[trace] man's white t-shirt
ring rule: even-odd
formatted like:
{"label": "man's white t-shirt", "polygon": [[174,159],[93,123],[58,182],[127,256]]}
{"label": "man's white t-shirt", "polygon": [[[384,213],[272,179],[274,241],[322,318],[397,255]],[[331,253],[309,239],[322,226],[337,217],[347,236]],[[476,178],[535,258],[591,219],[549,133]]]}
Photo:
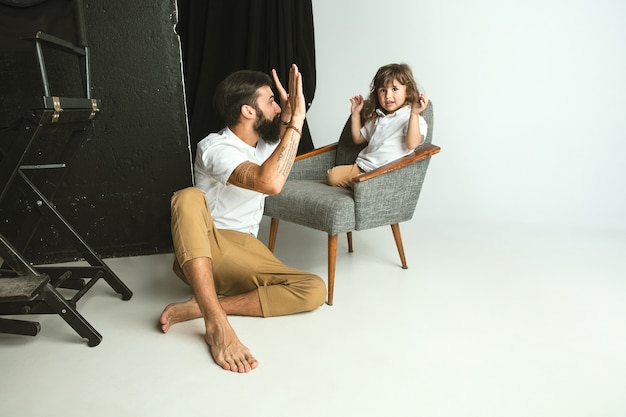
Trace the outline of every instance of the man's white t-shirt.
{"label": "man's white t-shirt", "polygon": [[[411,110],[411,106],[405,106],[390,114],[386,114],[377,109],[378,116],[365,124],[361,129],[361,133],[368,143],[368,144],[359,154],[356,160],[357,165],[366,172],[368,172],[403,156],[410,154],[413,150],[406,147],[405,142]],[[420,132],[426,139],[428,127],[424,118],[420,114],[419,118],[420,128]]]}
{"label": "man's white t-shirt", "polygon": [[262,140],[258,142],[256,147],[252,147],[236,136],[228,127],[219,132],[211,134],[198,143],[194,168],[195,186],[204,192],[212,217],[217,228],[239,231],[257,236],[259,225],[263,215],[265,194],[228,184],[228,180],[235,168],[245,161],[250,161],[260,165],[272,154],[279,143],[271,145]]}

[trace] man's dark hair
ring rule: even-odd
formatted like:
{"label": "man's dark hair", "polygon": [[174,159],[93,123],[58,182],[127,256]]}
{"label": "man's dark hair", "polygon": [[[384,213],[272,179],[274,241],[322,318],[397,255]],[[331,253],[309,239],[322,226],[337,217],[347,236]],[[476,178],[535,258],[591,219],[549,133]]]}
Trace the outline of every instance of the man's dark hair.
{"label": "man's dark hair", "polygon": [[215,93],[213,103],[216,111],[222,118],[227,126],[231,126],[238,123],[241,106],[246,105],[256,106],[256,102],[258,95],[258,88],[265,86],[272,87],[272,81],[269,75],[258,71],[244,70],[240,70],[229,75],[218,85]]}

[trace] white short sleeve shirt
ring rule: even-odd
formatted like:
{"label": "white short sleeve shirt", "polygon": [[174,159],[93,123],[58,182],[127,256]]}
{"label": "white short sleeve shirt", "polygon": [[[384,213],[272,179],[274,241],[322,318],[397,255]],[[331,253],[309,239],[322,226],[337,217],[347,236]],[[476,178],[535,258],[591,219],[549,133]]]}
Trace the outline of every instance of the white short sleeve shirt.
{"label": "white short sleeve shirt", "polygon": [[252,147],[236,136],[228,127],[219,132],[211,134],[198,143],[194,168],[195,186],[204,192],[212,217],[217,228],[222,229],[234,230],[257,235],[264,208],[265,194],[239,187],[228,183],[228,179],[236,167],[247,160],[260,165],[270,156],[278,144],[270,145],[260,139],[256,147]]}
{"label": "white short sleeve shirt", "polygon": [[[361,133],[368,144],[359,154],[356,160],[357,165],[366,172],[368,172],[403,156],[410,154],[413,150],[406,147],[405,142],[411,110],[411,106],[405,106],[390,114],[385,114],[377,109],[378,117],[367,122],[362,128]],[[426,138],[428,126],[424,118],[420,114],[419,118],[420,128],[420,133]]]}

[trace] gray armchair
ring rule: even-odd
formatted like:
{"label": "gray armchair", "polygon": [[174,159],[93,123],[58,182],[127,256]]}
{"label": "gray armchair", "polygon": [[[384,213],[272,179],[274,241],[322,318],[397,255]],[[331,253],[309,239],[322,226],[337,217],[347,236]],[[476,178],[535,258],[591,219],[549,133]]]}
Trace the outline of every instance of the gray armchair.
{"label": "gray armchair", "polygon": [[328,304],[332,306],[338,233],[347,233],[349,252],[352,252],[352,232],[387,225],[391,225],[403,269],[407,266],[398,223],[412,219],[431,156],[439,152],[441,148],[431,144],[434,124],[432,102],[422,114],[428,124],[428,132],[424,143],[410,155],[354,178],[354,190],[339,187],[327,186],[326,181],[326,171],[335,165],[353,164],[359,152],[366,145],[354,145],[350,131],[350,119],[345,125],[338,142],[298,156],[287,181],[281,193],[266,198],[264,214],[271,218],[268,248],[273,251],[275,246],[279,220],[283,220],[315,229],[328,233]]}

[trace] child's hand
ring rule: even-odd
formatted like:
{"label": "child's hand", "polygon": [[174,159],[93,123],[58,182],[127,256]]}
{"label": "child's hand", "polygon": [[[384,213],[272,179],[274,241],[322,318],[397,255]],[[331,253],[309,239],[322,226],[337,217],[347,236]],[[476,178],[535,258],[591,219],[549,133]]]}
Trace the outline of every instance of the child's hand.
{"label": "child's hand", "polygon": [[411,111],[412,113],[420,115],[427,107],[429,100],[425,93],[421,94],[416,102],[412,104]]}
{"label": "child's hand", "polygon": [[364,104],[364,100],[362,96],[360,95],[356,95],[358,96],[355,96],[350,99],[351,105],[351,114],[360,114]]}

